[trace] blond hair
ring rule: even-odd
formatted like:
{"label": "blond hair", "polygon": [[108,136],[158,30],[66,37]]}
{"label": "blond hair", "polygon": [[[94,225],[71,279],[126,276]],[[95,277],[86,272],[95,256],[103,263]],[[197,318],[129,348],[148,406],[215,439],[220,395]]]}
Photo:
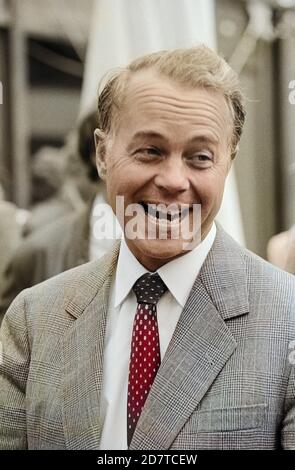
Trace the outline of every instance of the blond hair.
{"label": "blond hair", "polygon": [[128,83],[132,74],[145,69],[152,69],[161,75],[169,78],[181,85],[193,88],[207,88],[222,93],[228,105],[233,121],[233,134],[231,142],[231,155],[233,159],[238,151],[238,146],[241,136],[246,114],[244,103],[244,97],[240,86],[238,77],[225,60],[208,47],[202,45],[184,49],[166,50],[146,55],[134,60],[125,68],[112,72],[99,95],[98,100],[98,127],[105,132],[110,132],[122,107],[126,92]]}

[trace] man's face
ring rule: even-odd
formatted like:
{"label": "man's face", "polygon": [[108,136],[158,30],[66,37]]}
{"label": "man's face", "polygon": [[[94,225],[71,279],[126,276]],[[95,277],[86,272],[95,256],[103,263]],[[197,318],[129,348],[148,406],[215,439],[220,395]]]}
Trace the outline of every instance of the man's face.
{"label": "man's face", "polygon": [[[176,239],[169,235],[169,221],[167,239],[149,239],[146,227],[149,223],[156,227],[164,221],[148,213],[149,205],[186,205],[201,204],[201,231],[202,239],[206,236],[219,209],[222,199],[225,180],[230,168],[230,143],[233,127],[229,109],[222,94],[206,89],[194,89],[181,86],[150,71],[136,73],[130,80],[126,100],[116,129],[106,139],[106,151],[105,155],[107,192],[109,201],[115,213],[116,210],[116,196],[123,196],[125,209],[131,204],[138,204],[139,212],[139,221],[142,225],[145,236],[140,239],[126,239],[128,246],[140,262],[152,272],[169,261],[187,252],[182,238]],[[193,223],[193,215],[191,210],[183,216],[188,218],[190,228]],[[125,216],[125,229],[131,216]]]}

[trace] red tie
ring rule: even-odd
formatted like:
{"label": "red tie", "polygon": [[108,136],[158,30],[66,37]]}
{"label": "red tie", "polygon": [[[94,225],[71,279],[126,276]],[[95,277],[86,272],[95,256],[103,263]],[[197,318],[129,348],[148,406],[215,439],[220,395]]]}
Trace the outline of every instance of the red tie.
{"label": "red tie", "polygon": [[157,319],[157,303],[167,289],[166,286],[157,273],[153,274],[147,273],[139,278],[133,287],[138,303],[133,326],[130,361],[129,366],[128,396],[127,405],[127,425],[128,447],[129,447],[135,428],[161,362],[160,351],[160,344]]}

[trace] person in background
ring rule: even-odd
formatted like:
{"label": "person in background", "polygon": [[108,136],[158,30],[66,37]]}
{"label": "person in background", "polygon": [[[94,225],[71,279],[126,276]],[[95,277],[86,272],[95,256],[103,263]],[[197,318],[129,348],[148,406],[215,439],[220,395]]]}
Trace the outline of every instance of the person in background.
{"label": "person in background", "polygon": [[295,225],[288,230],[280,233],[272,237],[269,242],[267,248],[267,259],[274,265],[292,274],[295,274]]}
{"label": "person in background", "polygon": [[83,179],[83,169],[81,165],[74,165],[75,153],[73,147],[73,135],[69,134],[66,144],[62,148],[50,147],[47,146],[43,147],[34,155],[32,169],[33,206],[31,208],[31,215],[28,221],[26,229],[26,235],[36,231],[45,227],[49,224],[56,221],[60,218],[84,207],[84,202],[75,179]]}
{"label": "person in background", "polygon": [[3,201],[5,198],[4,189],[1,183],[0,184],[0,201]]}
{"label": "person in background", "polygon": [[[91,110],[81,119],[79,127],[78,142],[78,148],[80,157],[87,167],[89,180],[95,182],[95,195],[90,204],[90,214],[87,219],[88,234],[87,241],[87,260],[94,260],[99,258],[105,254],[112,246],[115,240],[121,238],[122,232],[119,223],[115,217],[111,207],[107,202],[107,198],[105,182],[99,178],[96,165],[96,154],[94,140],[94,132],[97,127],[98,117],[97,110]],[[103,216],[103,222],[101,225],[99,221]]]}
{"label": "person in background", "polygon": [[21,242],[25,225],[29,216],[27,211],[21,210],[14,204],[6,200],[4,188],[0,182],[0,300],[5,283],[5,275],[7,267]]}
{"label": "person in background", "polygon": [[[3,359],[0,369],[0,449],[170,450],[229,449],[295,449],[295,369],[294,350],[295,328],[295,278],[271,265],[237,244],[215,221],[223,196],[225,182],[237,152],[245,117],[244,101],[237,75],[221,57],[204,45],[191,48],[163,51],[140,57],[125,68],[113,73],[101,91],[98,102],[98,127],[95,132],[97,165],[100,176],[106,183],[108,201],[120,220],[125,235],[104,257],[61,274],[21,293],[8,310],[1,327]],[[123,203],[117,211],[117,199]]]}
{"label": "person in background", "polygon": [[[99,179],[95,162],[94,130],[97,126],[97,111],[89,111],[81,120],[78,125],[76,141],[76,150],[84,167],[82,175],[79,181],[79,194],[83,194],[86,202],[79,208],[65,216],[60,215],[56,221],[44,225],[27,237],[17,249],[6,270],[6,277],[0,303],[0,321],[4,314],[15,297],[24,289],[31,287],[64,271],[100,257],[112,246],[116,237],[120,237],[121,230],[115,219],[112,210],[105,202],[105,183]],[[99,209],[99,205],[103,205],[104,212],[107,216],[107,222],[112,228],[115,223],[116,231],[114,238],[109,239],[99,234],[95,227],[98,217],[95,213],[95,209]],[[71,169],[70,173],[78,176],[79,165],[76,163],[76,169]],[[84,180],[84,174],[88,180],[88,187]],[[75,159],[71,157],[71,161],[75,166]]]}

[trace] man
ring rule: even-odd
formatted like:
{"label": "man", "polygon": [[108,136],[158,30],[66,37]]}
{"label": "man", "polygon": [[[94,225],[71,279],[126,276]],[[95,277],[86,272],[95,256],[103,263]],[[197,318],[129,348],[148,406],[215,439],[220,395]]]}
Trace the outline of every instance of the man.
{"label": "man", "polygon": [[[293,277],[275,268],[239,246],[213,222],[221,203],[225,180],[236,152],[243,125],[245,112],[236,76],[224,61],[208,48],[201,46],[196,48],[162,52],[140,58],[110,78],[99,96],[99,127],[96,131],[97,163],[100,176],[105,180],[109,202],[115,211],[119,197],[124,197],[123,220],[125,239],[101,260],[74,269],[20,294],[7,313],[2,326],[3,360],[0,385],[0,448],[16,449],[255,449],[295,448],[294,346],[295,330],[294,306],[295,288]],[[194,208],[201,203],[201,240],[199,227],[194,218]],[[186,229],[173,236],[184,222]],[[131,213],[137,209],[135,226]],[[159,235],[166,226],[166,238]],[[147,235],[155,228],[156,237]]]}

